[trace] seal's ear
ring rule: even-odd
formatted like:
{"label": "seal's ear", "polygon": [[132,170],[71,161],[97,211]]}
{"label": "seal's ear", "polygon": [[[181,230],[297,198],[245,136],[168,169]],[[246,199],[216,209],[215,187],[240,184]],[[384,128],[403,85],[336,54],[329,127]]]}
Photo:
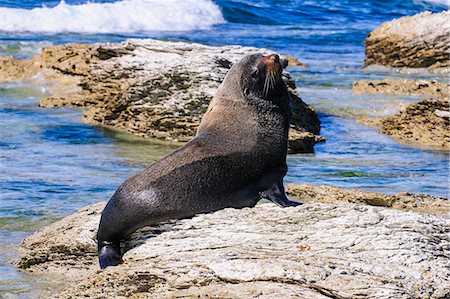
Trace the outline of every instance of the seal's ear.
{"label": "seal's ear", "polygon": [[288,65],[288,59],[284,58],[283,57],[280,61],[280,63],[283,69],[285,69]]}

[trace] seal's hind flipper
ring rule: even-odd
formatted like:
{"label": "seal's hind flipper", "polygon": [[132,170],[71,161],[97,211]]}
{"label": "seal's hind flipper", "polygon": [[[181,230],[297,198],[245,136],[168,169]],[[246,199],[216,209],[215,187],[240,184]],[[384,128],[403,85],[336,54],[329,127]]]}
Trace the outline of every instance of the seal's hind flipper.
{"label": "seal's hind flipper", "polygon": [[109,242],[105,241],[99,241],[98,244],[98,256],[99,260],[100,268],[103,269],[109,266],[116,266],[122,263],[120,244],[120,243]]}
{"label": "seal's hind flipper", "polygon": [[268,189],[262,192],[261,193],[261,197],[265,198],[273,202],[282,207],[288,207],[301,205],[302,203],[289,200],[286,195],[285,192],[284,187],[282,182],[278,182],[280,183],[275,183]]}

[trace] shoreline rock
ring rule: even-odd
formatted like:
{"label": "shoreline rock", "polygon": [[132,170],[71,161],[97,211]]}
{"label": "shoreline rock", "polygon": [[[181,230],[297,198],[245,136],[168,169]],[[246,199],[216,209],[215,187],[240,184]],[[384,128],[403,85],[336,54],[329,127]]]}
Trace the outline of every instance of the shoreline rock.
{"label": "shoreline rock", "polygon": [[357,81],[353,83],[353,93],[358,94],[384,94],[397,95],[420,96],[427,96],[433,98],[421,100],[419,102],[410,104],[396,114],[388,117],[369,119],[359,119],[358,122],[371,126],[377,127],[379,131],[409,145],[434,150],[450,150],[450,125],[449,121],[450,113],[449,101],[450,91],[450,84],[429,80],[418,80],[386,78],[381,80],[374,80],[370,81],[366,80]]}
{"label": "shoreline rock", "polygon": [[449,120],[450,114],[450,106],[448,101],[443,101],[428,99],[410,105],[398,114],[394,116],[381,119],[379,123],[380,132],[410,144],[417,144],[426,148],[440,150],[450,150],[450,124]]}
{"label": "shoreline rock", "polygon": [[319,186],[300,184],[287,184],[286,191],[288,195],[301,199],[307,202],[318,202],[326,204],[334,204],[344,202],[391,208],[404,211],[408,211],[446,217],[450,217],[450,201],[443,197],[432,196],[426,194],[400,193],[391,195],[382,193],[359,190],[350,190],[329,186]]}
{"label": "shoreline rock", "polygon": [[406,144],[426,149],[444,151],[450,150],[450,106],[448,101],[437,100],[433,99],[427,99],[409,105],[396,115],[382,118],[358,120],[364,124],[377,127],[381,133],[386,134],[395,139]]}
{"label": "shoreline rock", "polygon": [[450,208],[447,199],[423,195],[385,195],[357,190],[347,191],[336,188],[301,185],[289,185],[288,190],[295,195],[300,195],[308,201],[300,207],[282,209],[272,204],[259,204],[255,208],[227,209],[182,220],[175,220],[139,230],[125,246],[124,264],[101,271],[97,269],[95,234],[104,202],[91,205],[40,230],[24,240],[21,245],[22,257],[15,265],[37,275],[49,274],[61,277],[61,283],[65,283],[65,290],[57,294],[51,292],[51,298],[77,298],[87,296],[91,298],[119,297],[152,298],[212,296],[223,298],[248,297],[268,298],[296,296],[323,298],[375,297],[380,298],[419,297],[440,298],[450,295],[446,280],[450,272],[450,219],[423,214],[351,203],[358,202],[417,211],[433,201],[438,215]]}
{"label": "shoreline rock", "polygon": [[[250,53],[268,53],[273,51],[249,47],[233,46],[214,47],[193,43],[158,41],[150,39],[133,39],[117,44],[69,44],[44,48],[40,54],[26,60],[18,60],[10,58],[0,58],[0,81],[23,79],[40,80],[49,85],[52,95],[41,100],[40,107],[58,107],[67,106],[85,109],[83,120],[88,123],[118,129],[140,136],[182,142],[190,140],[195,134],[198,125],[213,95],[233,63]],[[286,71],[283,76],[289,88],[292,100],[293,114],[291,129],[296,137],[291,140],[291,151],[312,152],[315,143],[324,141],[323,137],[319,137],[320,123],[315,110],[300,99],[295,90],[295,83]]]}
{"label": "shoreline rock", "polygon": [[400,95],[423,96],[430,96],[445,99],[450,96],[450,84],[446,83],[442,83],[434,80],[420,80],[402,79],[387,78],[379,80],[362,80],[353,82],[353,94],[379,94]]}
{"label": "shoreline rock", "polygon": [[380,65],[401,68],[426,68],[432,72],[446,73],[450,72],[450,60],[449,56],[450,42],[450,24],[448,20],[450,17],[450,11],[444,11],[440,13],[423,12],[412,16],[407,16],[384,23],[369,34],[365,41],[366,55],[364,66],[375,65]]}

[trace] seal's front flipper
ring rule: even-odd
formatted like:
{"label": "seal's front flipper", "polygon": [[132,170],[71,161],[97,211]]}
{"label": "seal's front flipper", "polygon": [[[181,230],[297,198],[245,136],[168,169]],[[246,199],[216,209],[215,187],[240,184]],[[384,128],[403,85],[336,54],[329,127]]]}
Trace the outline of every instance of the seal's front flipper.
{"label": "seal's front flipper", "polygon": [[261,197],[268,199],[280,206],[283,207],[288,207],[301,205],[302,203],[289,200],[286,195],[285,192],[282,182],[278,182],[280,183],[275,183],[268,189],[262,192],[261,193]]}
{"label": "seal's front flipper", "polygon": [[98,244],[98,256],[99,260],[100,268],[103,269],[109,266],[116,266],[122,263],[120,244],[121,243],[117,243],[105,241],[99,241]]}

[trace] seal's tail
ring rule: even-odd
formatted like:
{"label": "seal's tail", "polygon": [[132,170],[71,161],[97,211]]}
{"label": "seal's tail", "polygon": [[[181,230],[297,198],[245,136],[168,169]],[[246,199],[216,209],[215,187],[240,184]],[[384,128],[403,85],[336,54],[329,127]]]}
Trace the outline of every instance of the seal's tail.
{"label": "seal's tail", "polygon": [[109,266],[115,266],[121,263],[122,263],[121,253],[120,242],[114,243],[115,242],[101,241],[99,239],[98,244],[98,256],[99,260],[100,268],[103,269]]}

